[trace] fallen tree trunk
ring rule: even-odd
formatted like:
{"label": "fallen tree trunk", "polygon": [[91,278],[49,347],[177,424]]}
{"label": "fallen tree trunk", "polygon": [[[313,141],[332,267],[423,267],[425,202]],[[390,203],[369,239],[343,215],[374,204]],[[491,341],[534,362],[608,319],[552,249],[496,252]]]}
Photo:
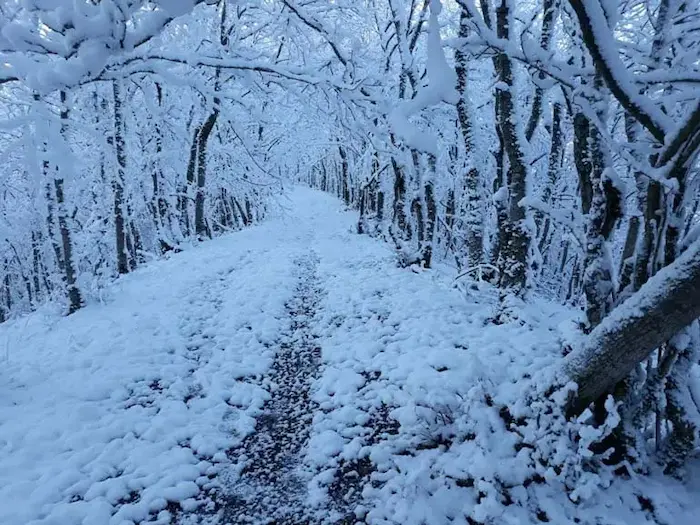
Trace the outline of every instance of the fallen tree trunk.
{"label": "fallen tree trunk", "polygon": [[578,392],[570,407],[572,414],[579,414],[592,402],[610,390],[619,381],[628,375],[636,365],[646,358],[650,353],[700,316],[700,242],[697,242],[673,263],[661,270],[634,294],[608,315],[587,337],[582,345],[567,356],[563,366],[566,375],[578,384]]}

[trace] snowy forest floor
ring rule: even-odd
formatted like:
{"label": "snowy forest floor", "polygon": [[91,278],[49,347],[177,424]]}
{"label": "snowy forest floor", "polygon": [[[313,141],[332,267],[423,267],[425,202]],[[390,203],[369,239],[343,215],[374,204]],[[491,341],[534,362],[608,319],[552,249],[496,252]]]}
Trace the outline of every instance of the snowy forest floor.
{"label": "snowy forest floor", "polygon": [[56,305],[0,326],[0,524],[16,525],[235,524],[289,524],[361,523],[405,525],[567,523],[597,524],[696,523],[700,482],[697,475],[684,484],[656,476],[614,482],[607,491],[583,492],[580,503],[571,502],[556,479],[532,476],[531,459],[496,407],[522,405],[528,378],[560,358],[562,334],[573,313],[543,301],[536,301],[505,325],[491,323],[498,304],[488,289],[466,293],[456,289],[448,270],[416,271],[398,268],[391,248],[380,241],[353,233],[356,216],[327,195],[297,188],[279,200],[277,212],[262,224],[206,243],[143,268],[117,281],[101,298],[70,317],[61,317]]}

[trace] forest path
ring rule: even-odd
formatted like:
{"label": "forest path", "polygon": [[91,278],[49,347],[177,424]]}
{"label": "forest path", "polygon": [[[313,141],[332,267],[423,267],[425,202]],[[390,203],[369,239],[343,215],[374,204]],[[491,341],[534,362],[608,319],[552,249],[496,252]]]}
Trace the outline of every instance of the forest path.
{"label": "forest path", "polygon": [[[551,523],[570,523],[583,514],[554,484],[521,485],[525,479],[542,479],[522,444],[523,436],[506,428],[497,406],[511,406],[528,413],[525,376],[533,377],[562,357],[558,328],[572,313],[544,302],[522,311],[520,321],[498,326],[489,321],[497,307],[496,294],[486,286],[466,293],[456,289],[453,272],[397,267],[394,249],[382,240],[356,234],[357,216],[331,196],[305,188],[294,188],[271,203],[267,219],[247,229],[190,247],[170,258],[151,262],[102,290],[85,308],[67,318],[52,304],[28,316],[0,324],[0,523],[38,525],[455,525],[469,523],[541,523],[537,508],[545,509]],[[690,510],[697,495],[665,480],[656,489],[644,478],[658,508],[672,509],[679,525],[698,521]],[[652,523],[639,513],[629,514],[615,491],[588,506],[581,524],[608,523],[611,507],[622,517],[616,523]],[[510,501],[501,501],[497,488],[507,482],[514,487]]]}
{"label": "forest path", "polygon": [[[306,188],[294,188],[271,202],[267,219],[247,229],[190,247],[166,259],[154,261],[108,286],[83,309],[67,318],[51,307],[0,326],[0,347],[7,351],[0,373],[0,523],[102,525],[282,525],[379,524],[424,525],[426,513],[433,513],[432,524],[450,523],[444,516],[460,514],[465,494],[447,500],[442,497],[444,474],[435,447],[445,443],[442,422],[462,413],[467,389],[484,374],[498,385],[520,355],[499,353],[499,348],[512,348],[510,333],[483,328],[489,309],[483,297],[470,305],[443,273],[397,267],[394,249],[382,240],[356,234],[357,213],[345,209],[334,197]],[[516,336],[527,366],[534,354],[524,337],[543,347],[524,327]],[[452,478],[472,465],[460,465],[461,455],[449,463]],[[483,353],[481,369],[475,367],[475,352]]]}
{"label": "forest path", "polygon": [[289,326],[275,343],[276,353],[269,375],[271,395],[256,423],[255,430],[237,447],[229,452],[238,474],[226,481],[225,495],[220,523],[237,523],[308,525],[312,519],[306,503],[308,482],[311,476],[303,471],[303,449],[308,443],[314,407],[310,397],[310,388],[318,373],[321,354],[317,336],[313,333],[311,324],[323,292],[319,287],[317,274],[318,256],[310,251],[294,259],[298,281],[294,295],[286,304]]}

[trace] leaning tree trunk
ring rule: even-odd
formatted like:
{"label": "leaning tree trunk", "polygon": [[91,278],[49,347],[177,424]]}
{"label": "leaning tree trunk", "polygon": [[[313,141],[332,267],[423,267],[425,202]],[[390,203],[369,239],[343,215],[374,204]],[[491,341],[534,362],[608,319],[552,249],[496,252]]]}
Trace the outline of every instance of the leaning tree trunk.
{"label": "leaning tree trunk", "polygon": [[700,316],[700,249],[700,242],[696,242],[675,262],[659,271],[638,291],[609,314],[587,337],[581,347],[566,356],[563,367],[566,375],[578,384],[578,391],[571,405],[571,413],[580,413],[591,403],[609,391],[653,351],[695,320]]}

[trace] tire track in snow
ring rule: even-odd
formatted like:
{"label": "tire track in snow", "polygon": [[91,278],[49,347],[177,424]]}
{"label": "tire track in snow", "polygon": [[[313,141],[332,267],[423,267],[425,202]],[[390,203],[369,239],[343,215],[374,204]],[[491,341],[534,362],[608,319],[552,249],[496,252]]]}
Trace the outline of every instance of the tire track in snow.
{"label": "tire track in snow", "polygon": [[310,396],[310,389],[319,369],[321,350],[311,326],[322,292],[318,286],[316,270],[319,261],[316,253],[310,252],[294,259],[298,269],[298,282],[294,296],[286,305],[290,321],[289,330],[281,335],[269,379],[273,386],[271,396],[257,421],[255,432],[229,454],[239,470],[238,478],[231,480],[228,492],[224,497],[219,523],[223,525],[247,523],[257,525],[309,525],[314,521],[306,503],[308,478],[312,475],[303,468],[304,447],[308,443],[313,412],[315,408]]}

